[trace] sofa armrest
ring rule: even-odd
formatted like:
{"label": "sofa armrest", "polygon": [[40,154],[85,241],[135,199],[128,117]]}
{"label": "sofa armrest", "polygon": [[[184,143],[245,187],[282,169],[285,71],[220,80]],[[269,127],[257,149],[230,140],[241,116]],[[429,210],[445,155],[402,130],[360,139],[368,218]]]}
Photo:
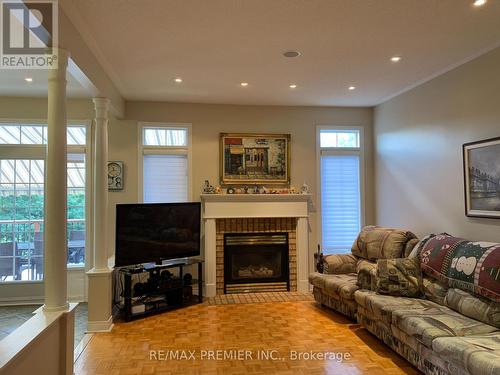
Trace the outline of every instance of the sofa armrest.
{"label": "sofa armrest", "polygon": [[324,256],[324,269],[323,273],[328,274],[340,274],[355,273],[356,271],[357,258],[351,254],[333,254]]}

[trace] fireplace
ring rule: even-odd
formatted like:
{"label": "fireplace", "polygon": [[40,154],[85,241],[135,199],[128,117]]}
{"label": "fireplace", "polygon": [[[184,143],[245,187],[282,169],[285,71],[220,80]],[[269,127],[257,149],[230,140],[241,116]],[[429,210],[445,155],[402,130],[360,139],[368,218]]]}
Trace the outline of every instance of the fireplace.
{"label": "fireplace", "polygon": [[290,290],[289,277],[289,253],[288,233],[274,233],[224,233],[224,293],[264,292],[269,291],[285,291]]}

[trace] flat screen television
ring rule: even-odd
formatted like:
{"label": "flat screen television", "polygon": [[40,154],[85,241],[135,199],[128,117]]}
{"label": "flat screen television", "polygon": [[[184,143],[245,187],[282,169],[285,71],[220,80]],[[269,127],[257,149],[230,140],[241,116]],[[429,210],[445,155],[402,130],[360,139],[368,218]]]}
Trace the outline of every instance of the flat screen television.
{"label": "flat screen television", "polygon": [[116,244],[115,267],[119,267],[152,262],[159,264],[164,260],[194,256],[200,255],[200,223],[201,203],[167,203],[135,204],[117,204],[116,209]]}

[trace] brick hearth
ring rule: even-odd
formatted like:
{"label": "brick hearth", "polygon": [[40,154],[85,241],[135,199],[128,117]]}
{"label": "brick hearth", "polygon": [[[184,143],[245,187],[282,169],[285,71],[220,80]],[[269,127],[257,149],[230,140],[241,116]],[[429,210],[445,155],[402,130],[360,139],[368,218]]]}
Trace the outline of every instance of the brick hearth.
{"label": "brick hearth", "polygon": [[216,219],[216,294],[220,295],[224,294],[224,233],[261,233],[284,232],[288,232],[289,250],[289,265],[290,291],[297,291],[297,271],[296,234],[297,220],[294,218],[230,218],[226,219]]}

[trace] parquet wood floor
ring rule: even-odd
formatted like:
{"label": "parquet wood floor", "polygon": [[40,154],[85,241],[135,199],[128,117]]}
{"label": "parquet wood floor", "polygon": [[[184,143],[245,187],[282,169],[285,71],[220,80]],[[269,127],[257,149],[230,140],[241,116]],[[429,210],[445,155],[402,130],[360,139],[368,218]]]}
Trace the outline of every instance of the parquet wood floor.
{"label": "parquet wood floor", "polygon": [[[361,327],[328,309],[321,308],[314,302],[304,301],[266,303],[215,305],[200,304],[127,323],[117,323],[111,333],[95,334],[75,364],[75,375],[182,374],[230,374],[340,374],[344,375],[365,374],[375,375],[420,374],[417,370]],[[334,352],[343,357],[316,359],[297,358],[298,352],[307,357],[311,353]],[[226,356],[234,356],[225,360],[217,360],[207,355],[214,350],[226,351]],[[187,359],[168,359],[169,350],[185,351]],[[245,360],[239,360],[236,350],[240,350]],[[267,353],[270,359],[263,359],[261,352]],[[191,359],[189,351],[193,351],[195,358]]]}

